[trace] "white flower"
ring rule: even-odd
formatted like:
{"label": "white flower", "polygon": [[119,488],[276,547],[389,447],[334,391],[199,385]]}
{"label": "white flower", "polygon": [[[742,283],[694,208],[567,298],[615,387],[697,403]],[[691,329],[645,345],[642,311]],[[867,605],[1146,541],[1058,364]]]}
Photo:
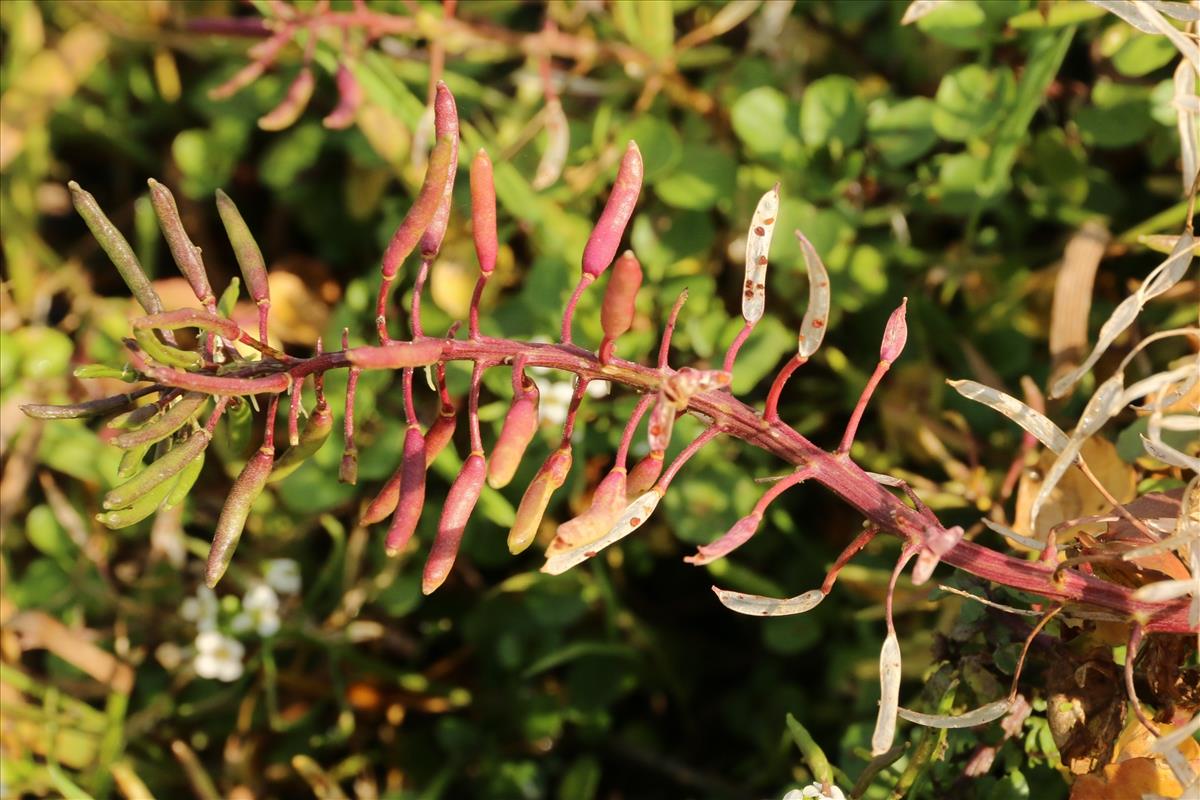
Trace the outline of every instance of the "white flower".
{"label": "white flower", "polygon": [[243,609],[231,622],[232,629],[236,632],[244,632],[252,629],[261,637],[273,636],[280,628],[280,619],[278,615],[279,599],[274,589],[265,583],[257,583],[248,590],[242,602]]}
{"label": "white flower", "polygon": [[196,654],[193,663],[196,674],[203,678],[231,682],[240,678],[243,673],[244,646],[238,641],[213,630],[199,632],[195,641]]}
{"label": "white flower", "polygon": [[194,623],[200,632],[215,631],[219,607],[219,602],[215,593],[206,586],[200,586],[195,596],[187,598],[183,601],[180,607],[180,615],[185,619]]}
{"label": "white flower", "polygon": [[821,783],[815,782],[799,790],[791,790],[782,800],[846,800],[845,796],[841,789],[834,785],[830,785],[829,794],[825,793]]}
{"label": "white flower", "polygon": [[602,380],[596,380],[589,382],[585,391],[588,397],[599,399],[606,397],[611,393],[611,382]]}
{"label": "white flower", "polygon": [[302,584],[300,566],[296,560],[284,558],[266,560],[263,565],[263,574],[266,584],[281,594],[295,594],[300,591]]}
{"label": "white flower", "polygon": [[540,394],[539,406],[538,410],[540,423],[555,426],[562,425],[566,420],[569,407],[574,390],[571,383],[560,381],[548,381],[535,378]]}

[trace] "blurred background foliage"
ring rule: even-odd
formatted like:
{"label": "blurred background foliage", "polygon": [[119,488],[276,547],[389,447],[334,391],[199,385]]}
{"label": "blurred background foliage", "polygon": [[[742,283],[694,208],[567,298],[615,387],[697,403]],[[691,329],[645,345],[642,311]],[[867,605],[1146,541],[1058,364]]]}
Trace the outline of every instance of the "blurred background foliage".
{"label": "blurred background foliage", "polygon": [[[452,581],[431,598],[420,595],[419,558],[432,536],[436,513],[423,517],[417,549],[389,562],[376,531],[355,525],[363,504],[396,464],[402,437],[400,383],[387,374],[365,373],[359,388],[360,487],[339,485],[335,441],[257,502],[238,556],[216,599],[198,593],[203,553],[225,493],[255,437],[248,417],[229,429],[184,508],[114,533],[91,520],[119,465],[94,424],[25,420],[17,405],[107,395],[124,384],[70,378],[73,366],[120,363],[133,303],[71,207],[65,181],[79,180],[127,234],[170,307],[192,304],[154,225],[145,178],[168,183],[221,291],[237,270],[211,200],[219,186],[239,202],[272,265],[273,339],[299,355],[350,328],[352,341],[370,340],[377,259],[423,177],[423,119],[433,48],[440,48],[463,121],[465,155],[484,145],[495,163],[504,252],[483,316],[484,334],[521,338],[553,336],[582,248],[628,138],[644,151],[647,185],[628,238],[647,271],[636,324],[617,352],[647,362],[674,296],[690,291],[674,344],[673,364],[715,364],[736,332],[745,228],[760,193],[782,183],[781,232],[803,228],[831,270],[835,305],[825,348],[788,386],[783,416],[819,444],[833,445],[875,360],[884,319],[908,296],[910,345],[878,394],[853,454],[866,468],[907,478],[948,524],[1006,518],[1004,477],[1018,449],[1019,430],[946,391],[945,377],[968,377],[1016,393],[1022,375],[1046,384],[1051,291],[1065,245],[1086,221],[1106,232],[1091,318],[1101,321],[1155,260],[1138,235],[1175,232],[1183,222],[1170,45],[1084,3],[956,2],[901,28],[902,2],[459,2],[451,28],[434,2],[369,2],[371,10],[418,20],[414,34],[382,37],[350,63],[366,97],[351,129],[325,130],[342,34],[318,37],[316,95],[297,123],[278,133],[257,128],[295,75],[303,49],[285,49],[276,68],[227,101],[207,94],[246,63],[247,38],[199,31],[198,19],[254,20],[279,11],[274,2],[2,2],[0,197],[3,203],[2,430],[3,795],[266,797],[302,796],[539,798],[772,797],[813,780],[784,719],[795,714],[851,784],[864,764],[876,706],[882,594],[896,544],[879,541],[845,573],[832,599],[803,617],[755,621],[721,609],[709,585],[784,596],[815,586],[860,521],[816,488],[794,491],[770,510],[767,529],[733,557],[699,570],[680,560],[746,512],[780,464],[725,442],[688,464],[656,520],[603,559],[560,577],[541,576],[536,551],[511,559],[503,543],[515,503],[556,436],[549,425],[511,488],[485,491]],[[879,776],[865,796],[884,799],[906,769],[912,797],[1056,798],[1068,794],[1053,740],[1037,714],[1003,746],[999,730],[910,733],[919,747]],[[1023,633],[954,598],[902,586],[897,602],[910,706],[925,682],[935,708],[952,672],[983,703],[1003,693]],[[806,290],[794,238],[775,239],[765,318],[743,351],[732,389],[753,401],[794,346]],[[560,522],[582,507],[608,464],[635,398],[620,393],[584,402],[573,472],[549,514]],[[464,317],[474,277],[466,180],[459,181],[447,244],[433,271],[424,325],[437,331]],[[559,180],[540,192],[530,186],[547,143],[537,35],[549,17],[574,50],[551,61],[569,125],[570,152]],[[494,436],[508,402],[508,375],[489,373],[481,415]],[[599,342],[599,292],[586,294],[577,317],[577,341]],[[1187,303],[1153,303],[1137,324],[1148,328],[1187,322]],[[462,462],[451,449],[434,464],[429,512]],[[1000,747],[983,777],[963,777],[965,761],[983,744]],[[700,429],[688,418],[677,425],[676,448]],[[462,397],[469,371],[451,369],[451,387]],[[346,379],[328,377],[334,409]],[[1049,409],[1071,420],[1079,405]]]}

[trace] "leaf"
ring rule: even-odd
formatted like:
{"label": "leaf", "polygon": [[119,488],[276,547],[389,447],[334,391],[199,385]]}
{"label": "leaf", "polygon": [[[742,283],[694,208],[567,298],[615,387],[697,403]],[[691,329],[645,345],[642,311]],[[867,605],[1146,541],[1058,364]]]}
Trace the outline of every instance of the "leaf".
{"label": "leaf", "polygon": [[1006,714],[1011,704],[1007,697],[972,710],[955,715],[931,715],[910,710],[902,707],[898,708],[898,717],[922,726],[941,729],[956,729],[972,727],[986,724],[1000,718]]}
{"label": "leaf", "polygon": [[876,113],[872,113],[867,122],[867,129],[870,142],[878,149],[885,162],[894,167],[902,166],[913,161],[926,153],[937,142],[937,134],[932,123],[935,105],[929,98],[914,97],[887,107]]}
{"label": "leaf", "polygon": [[736,166],[732,159],[718,148],[689,143],[682,147],[680,165],[669,175],[654,183],[654,190],[662,201],[675,208],[694,210],[709,209],[722,199],[733,196],[736,180]]}
{"label": "leaf", "polygon": [[752,616],[769,617],[787,616],[804,613],[816,607],[827,596],[819,589],[811,590],[795,597],[779,599],[726,590],[713,586],[713,590],[722,604],[726,607],[735,612]]}
{"label": "leaf", "polygon": [[988,40],[987,15],[980,4],[974,0],[956,0],[941,3],[918,20],[916,24],[919,30],[942,42],[954,47],[971,48],[982,46]]}
{"label": "leaf", "polygon": [[954,70],[941,79],[936,95],[932,121],[933,129],[944,139],[952,141],[964,141],[986,135],[1009,110],[1015,91],[1015,83],[1011,69],[1001,68],[991,71],[977,64],[970,64]]}
{"label": "leaf", "polygon": [[791,135],[788,120],[788,99],[777,88],[762,85],[739,96],[730,109],[730,119],[734,132],[751,153],[767,156],[774,156],[780,154]]}
{"label": "leaf", "polygon": [[800,131],[805,144],[811,148],[832,147],[836,156],[845,148],[852,146],[858,141],[866,113],[858,94],[858,86],[850,77],[834,75],[816,80],[806,89],[801,102]]}

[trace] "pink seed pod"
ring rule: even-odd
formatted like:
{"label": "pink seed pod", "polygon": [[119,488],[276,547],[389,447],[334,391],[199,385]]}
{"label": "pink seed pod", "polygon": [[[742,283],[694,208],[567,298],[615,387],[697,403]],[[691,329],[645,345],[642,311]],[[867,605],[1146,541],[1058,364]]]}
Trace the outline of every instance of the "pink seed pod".
{"label": "pink seed pod", "polygon": [[425,565],[422,582],[422,592],[428,595],[442,585],[452,568],[468,521],[478,500],[485,479],[486,463],[482,453],[473,452],[468,457],[447,495],[439,522],[437,534]]}
{"label": "pink seed pod", "polygon": [[905,297],[897,308],[891,314],[885,327],[880,352],[880,360],[892,363],[900,356],[906,344],[907,338],[906,310],[907,298]]}
{"label": "pink seed pod", "polygon": [[391,515],[394,511],[398,502],[403,474],[403,462],[396,469],[374,498],[370,502],[360,517],[359,524],[363,526],[371,525],[381,521]]}
{"label": "pink seed pod", "polygon": [[626,491],[627,476],[625,468],[617,468],[610,472],[597,486],[588,509],[577,517],[559,526],[558,531],[546,551],[547,556],[569,550],[600,538],[611,529],[623,512],[628,502]]}
{"label": "pink seed pod", "polygon": [[472,221],[474,244],[481,272],[485,277],[494,271],[498,251],[496,201],[492,163],[485,150],[481,148],[473,159],[470,170]]}
{"label": "pink seed pod", "polygon": [[205,575],[205,583],[210,588],[214,587],[226,571],[243,530],[252,505],[264,488],[271,471],[274,455],[273,447],[263,446],[252,456],[234,482],[218,520],[207,561]]}
{"label": "pink seed pod", "polygon": [[401,480],[396,508],[387,535],[385,545],[388,555],[394,556],[401,552],[415,531],[424,503],[426,474],[425,439],[418,425],[412,424],[406,431],[401,469]]}
{"label": "pink seed pod", "polygon": [[675,404],[667,397],[665,392],[660,392],[648,423],[648,442],[652,452],[665,452],[669,444],[677,411]]}
{"label": "pink seed pod", "polygon": [[198,300],[208,309],[215,309],[216,300],[203,264],[200,248],[194,245],[183,226],[175,199],[168,188],[151,178],[148,182],[152,204],[162,232],[177,266],[188,282]]}
{"label": "pink seed pod", "polygon": [[290,85],[284,97],[278,105],[258,120],[258,124],[261,129],[269,131],[278,131],[288,128],[296,122],[307,106],[312,96],[315,84],[315,80],[311,68],[304,66]]}
{"label": "pink seed pod", "polygon": [[420,239],[420,251],[423,258],[432,259],[438,254],[446,233],[458,163],[459,123],[454,97],[444,82],[438,81],[434,101],[434,121],[435,133],[439,142],[449,137],[451,144],[448,171],[440,201],[430,222]]}
{"label": "pink seed pod", "polygon": [[336,107],[323,119],[322,123],[327,129],[338,130],[348,128],[354,121],[363,98],[363,92],[361,86],[352,72],[345,63],[339,63],[336,75],[336,82],[339,93],[339,101]]}
{"label": "pink seed pod", "polygon": [[626,485],[626,496],[636,497],[642,495],[655,485],[664,468],[664,450],[652,450],[649,454],[639,461],[629,473]]}
{"label": "pink seed pod", "polygon": [[544,463],[524,494],[517,510],[514,524],[507,539],[508,548],[513,555],[518,554],[528,547],[534,540],[552,495],[564,483],[572,465],[572,453],[570,445],[561,447],[551,454]]}
{"label": "pink seed pod", "polygon": [[381,272],[384,279],[391,280],[395,276],[403,262],[412,252],[431,223],[443,197],[446,184],[451,181],[453,165],[452,157],[456,158],[456,139],[451,137],[439,137],[430,155],[425,177],[416,199],[410,209],[393,234],[381,262]]}
{"label": "pink seed pod", "polygon": [[633,212],[642,187],[643,173],[642,156],[635,142],[631,140],[623,157],[615,181],[604,209],[589,238],[582,257],[582,267],[584,275],[598,276],[604,272],[612,262]]}
{"label": "pink seed pod", "polygon": [[762,519],[761,514],[754,513],[740,519],[722,536],[713,543],[699,547],[696,555],[684,558],[686,562],[696,565],[704,565],[723,557],[743,544],[754,535],[757,531]]}
{"label": "pink seed pod", "polygon": [[513,399],[488,464],[488,483],[492,488],[499,489],[510,483],[520,463],[529,444],[536,434],[538,427],[538,416],[539,394],[536,384],[531,381],[526,384],[525,391]]}
{"label": "pink seed pod", "polygon": [[138,329],[176,330],[186,328],[194,328],[216,334],[230,341],[237,340],[241,334],[241,329],[234,321],[209,312],[196,309],[177,309],[138,318],[133,321],[133,328]]}
{"label": "pink seed pod", "polygon": [[451,406],[443,406],[438,416],[425,435],[425,451],[426,467],[430,466],[437,457],[452,439],[456,428],[456,410]]}
{"label": "pink seed pod", "polygon": [[345,353],[353,366],[368,369],[389,369],[423,367],[437,363],[443,353],[444,344],[437,340],[427,340],[416,342],[395,342],[380,346],[363,346],[349,350]]}
{"label": "pink seed pod", "polygon": [[604,340],[601,346],[601,362],[606,363],[611,359],[612,343],[631,328],[635,313],[636,298],[643,279],[643,272],[638,260],[631,251],[626,251],[616,260],[604,297],[601,310],[601,318]]}
{"label": "pink seed pod", "polygon": [[244,279],[247,290],[255,304],[269,303],[269,285],[266,268],[262,253],[249,228],[237,207],[229,196],[221,190],[217,188],[216,199],[219,215],[225,228]]}

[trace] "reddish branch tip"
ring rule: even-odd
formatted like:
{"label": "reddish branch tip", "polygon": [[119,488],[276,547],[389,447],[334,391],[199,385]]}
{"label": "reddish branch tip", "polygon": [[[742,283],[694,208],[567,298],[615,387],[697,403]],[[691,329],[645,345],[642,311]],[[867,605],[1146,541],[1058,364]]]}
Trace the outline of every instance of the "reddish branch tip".
{"label": "reddish branch tip", "polygon": [[905,346],[907,339],[906,311],[907,297],[905,297],[897,308],[891,313],[885,328],[880,351],[880,361],[894,362],[901,354]]}
{"label": "reddish branch tip", "polygon": [[612,262],[633,212],[641,189],[643,177],[643,163],[641,154],[635,142],[631,140],[623,157],[615,181],[604,209],[589,238],[582,257],[582,267],[584,275],[600,276]]}

